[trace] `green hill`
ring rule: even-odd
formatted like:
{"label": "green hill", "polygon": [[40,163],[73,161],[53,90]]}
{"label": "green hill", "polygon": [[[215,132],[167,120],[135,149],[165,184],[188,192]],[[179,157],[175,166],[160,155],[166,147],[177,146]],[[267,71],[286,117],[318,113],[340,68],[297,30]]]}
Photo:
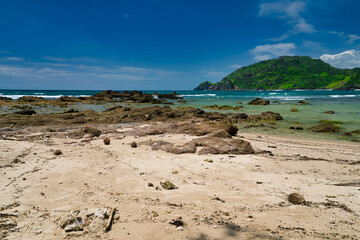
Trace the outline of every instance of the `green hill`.
{"label": "green hill", "polygon": [[212,83],[208,81],[200,83],[194,90],[263,90],[286,89],[351,89],[360,88],[360,68],[348,69],[340,69],[333,67],[319,59],[314,59],[310,57],[301,56],[283,56],[276,59],[263,61],[238,69],[227,76],[217,83]]}

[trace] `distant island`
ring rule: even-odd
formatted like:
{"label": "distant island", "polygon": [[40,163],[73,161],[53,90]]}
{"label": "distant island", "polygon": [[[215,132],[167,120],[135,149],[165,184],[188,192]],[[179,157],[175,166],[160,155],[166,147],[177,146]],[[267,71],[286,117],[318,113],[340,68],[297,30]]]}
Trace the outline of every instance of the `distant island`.
{"label": "distant island", "polygon": [[327,89],[348,90],[360,88],[360,68],[348,69],[341,69],[333,67],[319,59],[315,59],[305,56],[282,56],[276,59],[266,60],[244,67],[238,69],[227,76],[217,83],[212,83],[208,81],[200,83],[194,90],[202,91],[206,90],[210,91],[243,90],[268,90],[285,89],[289,90],[294,89]]}

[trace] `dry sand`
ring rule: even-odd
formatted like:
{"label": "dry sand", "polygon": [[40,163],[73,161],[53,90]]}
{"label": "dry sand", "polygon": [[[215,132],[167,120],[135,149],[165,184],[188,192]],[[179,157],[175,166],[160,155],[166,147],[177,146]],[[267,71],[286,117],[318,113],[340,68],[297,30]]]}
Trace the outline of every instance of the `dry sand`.
{"label": "dry sand", "polygon": [[[360,239],[360,143],[354,143],[306,140],[262,135],[238,134],[251,143],[257,153],[248,155],[220,155],[174,154],[151,150],[149,146],[139,145],[136,149],[129,146],[132,141],[161,140],[182,144],[196,137],[185,135],[166,134],[136,138],[129,136],[122,139],[111,132],[89,141],[59,138],[54,137],[28,141],[0,140],[0,202],[3,207],[15,203],[19,203],[1,211],[0,225],[6,223],[17,223],[13,228],[2,231],[2,238],[7,239],[62,239],[66,238],[87,239],[280,239]],[[66,233],[59,225],[71,215],[85,216],[99,209],[117,209],[111,231],[104,233],[103,225],[107,220],[92,223],[82,231]],[[295,205],[287,202],[287,195],[295,192],[304,196],[307,204]],[[157,191],[155,187],[167,180],[173,182],[179,189]],[[184,225],[179,227],[168,223],[180,217]],[[102,144],[105,137],[112,139],[110,145]],[[62,155],[53,155],[56,149],[62,150]],[[149,187],[147,183],[153,183],[154,187]],[[118,130],[123,132],[132,128]],[[214,162],[205,162],[209,158]],[[32,134],[36,133],[35,127]]]}

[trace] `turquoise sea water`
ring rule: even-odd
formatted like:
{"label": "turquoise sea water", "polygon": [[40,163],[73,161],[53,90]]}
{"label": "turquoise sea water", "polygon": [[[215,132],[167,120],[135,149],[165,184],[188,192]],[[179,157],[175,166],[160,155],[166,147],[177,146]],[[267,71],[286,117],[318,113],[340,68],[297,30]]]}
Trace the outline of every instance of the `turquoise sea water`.
{"label": "turquoise sea water", "polygon": [[[346,91],[320,90],[267,91],[214,91],[210,92],[204,91],[181,91],[177,90],[177,93],[185,98],[189,102],[185,103],[180,103],[174,100],[172,107],[178,107],[193,106],[197,108],[201,108],[208,105],[226,105],[235,106],[240,105],[245,106],[238,112],[243,112],[247,114],[258,114],[265,111],[271,111],[280,113],[285,119],[281,121],[277,121],[275,126],[269,125],[265,123],[265,127],[251,128],[244,128],[245,124],[239,124],[240,132],[247,132],[271,134],[311,138],[347,140],[360,140],[360,134],[353,134],[353,136],[343,136],[342,132],[360,129],[360,91],[356,90]],[[46,98],[57,98],[61,96],[89,96],[102,91],[70,90],[0,90],[0,96],[9,97],[16,99],[24,95],[39,96]],[[316,124],[320,120],[324,120],[341,121],[341,131],[335,134],[319,133],[313,133],[308,128]],[[272,101],[270,105],[262,106],[246,105],[247,102],[258,97]],[[97,111],[101,111],[115,104],[111,103],[104,106],[100,106],[96,105],[90,106],[79,105],[71,107],[80,109],[92,109]],[[64,108],[40,108],[36,111],[43,112],[47,112],[51,111],[60,112],[64,111]],[[289,129],[290,126],[301,126],[305,129],[302,131]],[[294,104],[301,100],[310,104],[299,106]],[[131,104],[135,107],[150,106],[145,104]],[[334,110],[336,114],[323,114],[329,110]],[[174,91],[169,89],[169,91],[155,91],[160,93],[169,93]],[[290,112],[290,108],[297,108],[299,112]],[[2,114],[8,112],[4,107],[0,111]],[[142,91],[146,93],[153,93],[154,91]],[[220,111],[223,112],[233,112],[231,111]]]}

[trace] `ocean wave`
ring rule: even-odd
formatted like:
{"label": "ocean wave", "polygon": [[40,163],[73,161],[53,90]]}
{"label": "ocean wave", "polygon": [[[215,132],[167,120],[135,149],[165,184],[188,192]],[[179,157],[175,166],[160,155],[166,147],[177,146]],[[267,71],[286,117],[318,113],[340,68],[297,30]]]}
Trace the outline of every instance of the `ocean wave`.
{"label": "ocean wave", "polygon": [[330,97],[335,98],[348,97],[354,97],[357,95],[330,95]]}
{"label": "ocean wave", "polygon": [[215,97],[217,95],[215,94],[185,94],[183,95],[179,95],[182,97],[191,97],[196,96],[194,97],[201,96],[199,97],[206,96],[204,97],[209,96]]}
{"label": "ocean wave", "polygon": [[[20,98],[24,96],[39,97],[41,97],[47,99],[55,99],[59,98],[63,96],[64,96],[66,95],[7,95],[0,94],[0,95],[4,97],[8,97],[13,99],[15,100]],[[87,97],[91,95],[67,95],[66,96],[73,97]]]}
{"label": "ocean wave", "polygon": [[304,96],[273,96],[269,97],[264,97],[264,99],[273,99],[286,100],[284,101],[289,100],[304,100],[307,98]]}

